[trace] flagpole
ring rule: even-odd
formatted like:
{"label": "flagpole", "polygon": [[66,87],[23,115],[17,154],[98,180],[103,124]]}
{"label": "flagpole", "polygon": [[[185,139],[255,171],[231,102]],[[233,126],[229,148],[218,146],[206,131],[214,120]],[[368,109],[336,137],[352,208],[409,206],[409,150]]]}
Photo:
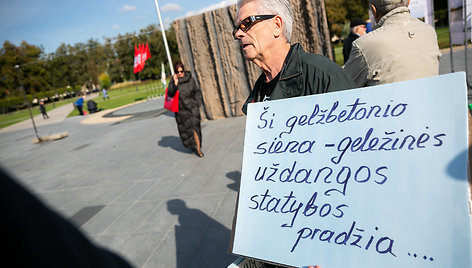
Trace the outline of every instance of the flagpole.
{"label": "flagpole", "polygon": [[469,81],[468,76],[469,72],[468,71],[468,37],[467,39],[468,33],[467,29],[468,31],[467,10],[467,5],[468,1],[466,0],[464,0],[463,3],[463,9],[464,27],[464,44],[465,60],[465,64],[466,80],[468,85],[469,85]]}
{"label": "flagpole", "polygon": [[39,143],[43,141],[39,135],[37,130],[36,126],[31,109],[31,104],[28,99],[25,92],[20,74],[20,66],[18,65],[16,65],[14,66],[17,72],[17,76],[20,86],[20,91],[22,92],[25,99],[25,101],[27,104],[28,109],[29,113],[33,126],[35,134]]}
{"label": "flagpole", "polygon": [[164,27],[161,16],[158,3],[157,0],[154,0],[159,21],[161,28],[163,39],[167,55],[169,63],[169,67],[171,72],[172,77],[174,75],[174,71],[172,61],[170,54],[166,37]]}
{"label": "flagpole", "polygon": [[449,12],[448,17],[449,34],[450,48],[450,56],[451,70],[452,74],[454,72],[453,55],[453,48],[452,39],[451,22],[451,14],[450,1],[447,1],[448,11]]}

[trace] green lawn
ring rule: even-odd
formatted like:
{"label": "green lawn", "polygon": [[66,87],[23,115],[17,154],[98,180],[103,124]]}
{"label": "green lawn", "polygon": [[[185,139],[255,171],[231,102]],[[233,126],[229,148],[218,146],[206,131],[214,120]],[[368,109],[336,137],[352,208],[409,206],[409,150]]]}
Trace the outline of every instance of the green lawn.
{"label": "green lawn", "polygon": [[[151,82],[142,83],[137,86],[131,86],[110,90],[108,92],[110,99],[103,100],[101,95],[94,99],[97,103],[98,107],[106,110],[123,106],[124,105],[147,99],[152,96],[159,96],[164,95],[165,92],[159,79]],[[19,111],[13,112],[6,114],[0,114],[0,129],[31,118],[27,108]],[[55,103],[56,108],[69,103],[74,102],[79,98],[74,96],[74,98],[60,101]],[[32,109],[33,116],[40,114],[38,106],[34,106]],[[47,111],[54,109],[52,102],[45,105]],[[78,115],[78,111],[75,109],[67,116],[69,117]],[[84,104],[84,110],[86,110],[86,104]]]}
{"label": "green lawn", "polygon": [[[17,123],[25,120],[30,119],[30,115],[28,109],[25,109],[21,110],[5,114],[0,114],[0,129]],[[46,109],[46,111],[49,111],[53,109],[67,104],[71,102],[73,100],[69,99],[68,100],[64,100],[55,102],[54,104],[50,103],[49,103],[45,105]],[[39,107],[40,106],[33,106],[32,109],[33,116],[40,114]]]}
{"label": "green lawn", "polygon": [[[108,90],[109,99],[103,100],[102,96],[100,91],[100,96],[94,99],[98,107],[105,110],[120,107],[132,103],[139,101],[148,99],[148,97],[164,95],[165,92],[160,81],[156,81],[150,82],[146,84],[141,84],[137,86],[131,86],[129,87],[111,90]],[[68,116],[69,117],[78,115],[78,110],[74,109]],[[84,111],[86,111],[86,103],[84,103]]]}
{"label": "green lawn", "polygon": [[342,66],[344,65],[343,49],[343,43],[338,43],[340,44],[335,44],[334,47],[335,59],[336,63]]}
{"label": "green lawn", "polygon": [[440,49],[447,48],[450,46],[449,35],[449,28],[447,27],[442,27],[440,28],[436,28],[436,31],[438,40],[438,44]]}

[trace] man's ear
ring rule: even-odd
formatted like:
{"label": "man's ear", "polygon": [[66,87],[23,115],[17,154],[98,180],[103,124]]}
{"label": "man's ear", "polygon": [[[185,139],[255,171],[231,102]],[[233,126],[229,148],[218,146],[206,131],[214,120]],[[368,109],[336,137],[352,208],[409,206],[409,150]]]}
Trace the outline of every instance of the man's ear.
{"label": "man's ear", "polygon": [[378,18],[378,16],[376,8],[374,5],[370,4],[370,5],[372,12],[373,15],[376,21],[377,22],[378,22],[380,18]]}
{"label": "man's ear", "polygon": [[280,16],[276,16],[272,19],[274,19],[274,36],[277,37],[281,36],[282,35],[283,27],[283,21],[281,17]]}

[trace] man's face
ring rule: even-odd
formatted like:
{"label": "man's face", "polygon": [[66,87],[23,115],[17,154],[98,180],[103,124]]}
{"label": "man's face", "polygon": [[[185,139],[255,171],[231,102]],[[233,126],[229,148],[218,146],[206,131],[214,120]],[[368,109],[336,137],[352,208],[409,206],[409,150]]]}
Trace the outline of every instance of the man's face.
{"label": "man's face", "polygon": [[364,35],[365,33],[366,35],[366,26],[364,25],[359,25],[357,26],[356,27],[355,32],[360,36]]}
{"label": "man's face", "polygon": [[[273,45],[273,34],[272,19],[268,19],[266,20],[258,21],[253,24],[246,32],[239,30],[235,33],[235,37],[239,40],[244,53],[245,58],[250,61],[257,59],[263,60],[264,52]],[[237,16],[236,25],[239,25],[240,22],[246,18],[253,15],[271,15],[269,14],[259,14],[256,9],[257,1],[252,1],[245,4],[240,8]]]}

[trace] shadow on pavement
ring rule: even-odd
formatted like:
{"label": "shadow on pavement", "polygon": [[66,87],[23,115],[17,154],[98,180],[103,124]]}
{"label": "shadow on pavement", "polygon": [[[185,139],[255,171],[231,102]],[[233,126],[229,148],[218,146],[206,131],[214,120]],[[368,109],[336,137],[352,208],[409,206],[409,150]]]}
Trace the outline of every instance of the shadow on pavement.
{"label": "shadow on pavement", "polygon": [[175,225],[175,232],[177,268],[198,267],[226,267],[234,261],[235,257],[227,252],[230,238],[230,230],[201,211],[197,209],[188,208],[183,200],[179,199],[175,199],[167,201],[167,207],[169,212],[174,215],[178,215],[178,219],[179,225]]}
{"label": "shadow on pavement", "polygon": [[239,185],[241,177],[241,172],[239,171],[235,171],[231,172],[228,172],[226,175],[228,178],[234,181],[233,183],[227,185],[228,188],[234,191],[239,191]]}
{"label": "shadow on pavement", "polygon": [[159,142],[158,140],[158,145],[162,147],[169,147],[179,152],[191,154],[193,152],[187,149],[183,146],[180,138],[175,136],[163,136]]}

